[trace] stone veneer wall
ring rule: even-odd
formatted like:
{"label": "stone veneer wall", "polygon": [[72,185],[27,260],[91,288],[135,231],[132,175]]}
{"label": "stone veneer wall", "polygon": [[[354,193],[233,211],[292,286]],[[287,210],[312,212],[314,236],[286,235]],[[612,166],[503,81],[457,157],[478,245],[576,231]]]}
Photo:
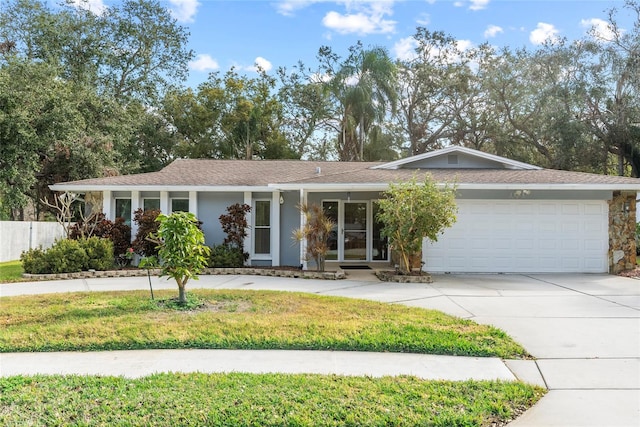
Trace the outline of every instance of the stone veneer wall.
{"label": "stone veneer wall", "polygon": [[[618,191],[613,193],[613,198],[609,202],[609,250],[608,254],[609,262],[609,272],[615,274],[625,270],[635,269],[636,265],[636,246],[635,237],[636,215],[636,192],[620,192]],[[625,208],[626,201],[628,204],[628,212]]]}
{"label": "stone veneer wall", "polygon": [[84,197],[85,203],[85,215],[87,216],[94,212],[103,212],[103,192],[87,192]]}

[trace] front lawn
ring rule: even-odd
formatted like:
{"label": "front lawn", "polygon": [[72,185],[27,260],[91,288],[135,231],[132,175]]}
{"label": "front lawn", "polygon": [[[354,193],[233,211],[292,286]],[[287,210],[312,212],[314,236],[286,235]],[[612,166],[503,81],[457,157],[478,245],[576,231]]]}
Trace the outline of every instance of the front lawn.
{"label": "front lawn", "polygon": [[[285,292],[229,290],[194,290],[189,293],[206,302],[199,309],[191,311],[177,311],[150,300],[148,292],[139,291],[129,292],[75,293],[26,296],[0,298],[0,323],[3,329],[0,339],[0,352],[138,349],[161,348],[282,349],[299,349],[406,352],[435,354],[519,358],[529,357],[525,350],[499,329],[446,315],[441,312],[354,299]],[[156,298],[167,299],[176,295],[177,291],[160,291]]]}
{"label": "front lawn", "polygon": [[0,262],[0,283],[4,283],[20,281],[22,280],[23,269],[20,260],[15,260],[17,261]]}
{"label": "front lawn", "polygon": [[462,382],[425,381],[410,377],[388,377],[382,378],[270,374],[159,374],[139,379],[127,379],[119,377],[47,376],[0,378],[0,426],[42,425],[85,425],[89,426],[138,425],[169,426],[376,426],[503,426],[531,406],[545,393],[543,389],[515,382],[470,381]]}

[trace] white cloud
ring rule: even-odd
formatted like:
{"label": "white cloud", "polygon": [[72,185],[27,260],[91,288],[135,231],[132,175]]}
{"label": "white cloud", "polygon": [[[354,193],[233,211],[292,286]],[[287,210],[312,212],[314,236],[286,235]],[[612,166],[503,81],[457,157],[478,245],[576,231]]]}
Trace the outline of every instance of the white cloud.
{"label": "white cloud", "polygon": [[411,37],[407,37],[401,39],[393,45],[393,51],[397,59],[405,61],[409,61],[415,58],[418,54],[414,51],[418,45],[418,43],[415,38]]}
{"label": "white cloud", "polygon": [[71,0],[71,3],[74,7],[90,11],[97,15],[101,15],[105,12],[106,8],[102,0]]}
{"label": "white cloud", "polygon": [[347,13],[343,14],[335,11],[331,11],[326,14],[322,21],[324,26],[340,34],[350,34],[355,33],[361,35],[394,33],[396,22],[385,18],[393,14],[392,1],[376,1],[370,2],[358,1],[352,2],[348,0],[345,4]]}
{"label": "white cloud", "polygon": [[416,23],[420,25],[426,26],[430,24],[431,20],[430,15],[425,13],[423,13],[418,16],[420,17],[416,19]]}
{"label": "white cloud", "polygon": [[274,4],[277,12],[282,15],[287,16],[293,16],[296,11],[304,8],[317,2],[317,0],[282,0]]}
{"label": "white cloud", "polygon": [[481,10],[486,8],[490,0],[471,0],[471,4],[469,7],[470,10]]}
{"label": "white cloud", "polygon": [[456,40],[456,45],[459,51],[464,52],[472,48],[475,45],[469,40]]}
{"label": "white cloud", "polygon": [[266,72],[270,71],[273,67],[271,62],[266,59],[262,57],[257,57],[254,62],[254,65],[246,68],[249,71],[257,72],[260,68],[261,69]]}
{"label": "white cloud", "polygon": [[219,65],[217,61],[207,54],[197,54],[196,59],[189,62],[189,69],[197,71],[210,71],[218,69]]}
{"label": "white cloud", "polygon": [[196,0],[169,0],[170,5],[171,3],[170,10],[172,15],[177,21],[185,23],[193,22],[198,8],[201,4]]}
{"label": "white cloud", "polygon": [[610,26],[608,22],[598,18],[593,18],[591,19],[585,19],[581,20],[581,26],[585,28],[593,35],[599,40],[610,41],[614,39],[615,35]]}
{"label": "white cloud", "polygon": [[485,9],[489,3],[491,1],[489,0],[471,0],[467,2],[466,0],[457,0],[453,3],[454,7],[465,7],[469,2],[470,4],[468,8],[469,9],[475,11]]}
{"label": "white cloud", "polygon": [[537,25],[536,29],[531,32],[529,38],[534,45],[538,45],[543,44],[548,41],[554,41],[558,39],[559,30],[554,27],[554,25],[546,23],[540,22]]}
{"label": "white cloud", "polygon": [[494,37],[498,34],[504,32],[503,28],[499,26],[495,25],[489,25],[485,31],[484,33],[484,37],[486,38],[490,38]]}

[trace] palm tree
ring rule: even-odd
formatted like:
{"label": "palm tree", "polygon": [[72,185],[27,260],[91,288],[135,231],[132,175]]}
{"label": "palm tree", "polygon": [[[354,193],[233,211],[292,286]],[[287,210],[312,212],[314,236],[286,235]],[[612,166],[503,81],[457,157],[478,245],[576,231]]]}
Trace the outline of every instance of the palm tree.
{"label": "palm tree", "polygon": [[362,43],[350,47],[350,53],[337,72],[328,83],[329,90],[337,99],[340,105],[340,132],[338,138],[338,149],[340,160],[347,161],[357,160],[362,161],[369,131],[374,124],[383,122],[389,112],[395,112],[397,96],[396,83],[396,67],[385,48],[377,47],[363,50]]}

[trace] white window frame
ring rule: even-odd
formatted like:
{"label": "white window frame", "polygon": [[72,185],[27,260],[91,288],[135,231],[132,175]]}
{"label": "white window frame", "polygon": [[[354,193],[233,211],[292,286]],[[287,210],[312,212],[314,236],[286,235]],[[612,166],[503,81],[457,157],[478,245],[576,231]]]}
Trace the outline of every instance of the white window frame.
{"label": "white window frame", "polygon": [[[273,200],[266,198],[262,198],[253,200],[252,215],[254,222],[252,226],[253,230],[252,237],[251,258],[255,260],[271,260],[273,253],[271,234],[273,231],[273,217],[272,206]],[[257,235],[256,231],[259,229],[270,229],[269,249],[269,253],[255,253],[255,247],[257,240]],[[256,207],[258,202],[265,202],[269,203],[269,207],[267,211],[269,214],[269,226],[257,226],[256,223],[257,215],[257,211]]]}
{"label": "white window frame", "polygon": [[142,203],[140,207],[144,210],[143,211],[145,210],[145,201],[148,200],[158,200],[158,209],[160,209],[161,205],[160,201],[160,197],[145,197],[143,198],[142,199]]}
{"label": "white window frame", "polygon": [[125,216],[125,223],[130,226],[133,222],[133,217],[132,219],[133,211],[133,202],[132,197],[116,197],[114,198],[113,209],[113,213],[112,217],[114,222],[117,218],[118,211],[117,207],[118,203],[118,200],[128,200],[130,205],[130,209],[129,216],[127,219]]}
{"label": "white window frame", "polygon": [[184,212],[190,212],[191,205],[190,200],[188,197],[171,197],[169,201],[169,205],[170,213],[173,213],[173,201],[176,200],[186,200],[188,204],[188,209]]}

